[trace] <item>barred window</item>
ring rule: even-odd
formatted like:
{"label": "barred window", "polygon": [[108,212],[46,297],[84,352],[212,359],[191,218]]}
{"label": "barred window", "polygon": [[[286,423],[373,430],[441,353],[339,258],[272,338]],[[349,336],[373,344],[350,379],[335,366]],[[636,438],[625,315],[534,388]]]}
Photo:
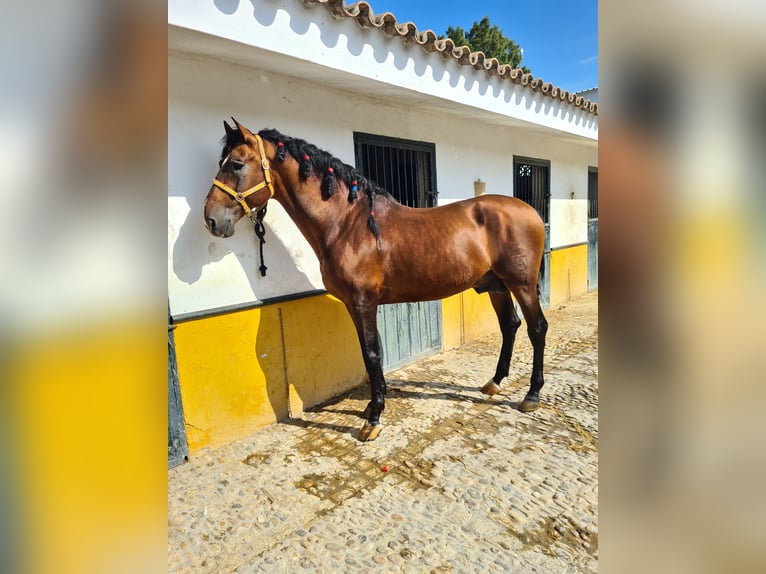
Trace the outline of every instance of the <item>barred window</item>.
{"label": "barred window", "polygon": [[589,219],[598,219],[598,169],[594,167],[588,167],[588,215]]}
{"label": "barred window", "polygon": [[414,141],[355,132],[354,137],[356,167],[368,178],[384,188],[402,204],[412,207],[435,207],[437,203],[436,172],[435,165],[435,145],[431,143]]}
{"label": "barred window", "polygon": [[549,223],[550,173],[550,161],[514,156],[514,196],[524,201],[534,207],[545,223]]}

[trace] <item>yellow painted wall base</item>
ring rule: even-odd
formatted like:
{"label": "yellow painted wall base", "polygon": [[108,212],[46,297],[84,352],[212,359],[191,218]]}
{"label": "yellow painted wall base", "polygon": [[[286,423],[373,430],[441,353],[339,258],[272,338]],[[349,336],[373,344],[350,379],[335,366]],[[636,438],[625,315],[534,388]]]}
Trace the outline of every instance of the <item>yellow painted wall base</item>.
{"label": "yellow painted wall base", "polygon": [[179,378],[190,453],[205,447],[214,447],[244,436],[257,429],[287,417],[289,395],[292,414],[299,415],[305,407],[315,405],[363,382],[366,375],[355,330],[344,305],[327,294],[178,324],[175,333]]}
{"label": "yellow painted wall base", "polygon": [[552,250],[550,258],[551,265],[550,276],[550,300],[552,307],[560,305],[572,298],[587,292],[587,243],[561,249]]}
{"label": "yellow painted wall base", "polygon": [[[189,448],[192,453],[204,447],[214,447],[244,436],[257,429],[288,417],[288,403],[293,414],[298,416],[305,408],[315,405],[362,383],[366,375],[355,330],[344,305],[332,296],[322,295],[218,316],[180,323],[175,332],[180,384]],[[497,319],[487,294],[479,294],[471,289],[442,300],[443,349],[452,349],[470,340],[498,331]],[[555,306],[587,291],[587,245],[579,245],[551,252],[551,304]]]}
{"label": "yellow painted wall base", "polygon": [[486,293],[480,294],[471,289],[442,300],[442,316],[443,348],[447,350],[455,348],[468,341],[499,330],[497,319],[489,297]]}
{"label": "yellow painted wall base", "polygon": [[499,332],[498,320],[493,308],[488,294],[484,293],[480,294],[472,289],[462,292],[463,300],[463,341],[469,341],[480,337],[492,332]]}
{"label": "yellow painted wall base", "polygon": [[463,328],[462,324],[463,320],[462,302],[463,294],[460,293],[442,300],[442,332],[443,350],[453,349],[459,346],[464,342],[463,335]]}

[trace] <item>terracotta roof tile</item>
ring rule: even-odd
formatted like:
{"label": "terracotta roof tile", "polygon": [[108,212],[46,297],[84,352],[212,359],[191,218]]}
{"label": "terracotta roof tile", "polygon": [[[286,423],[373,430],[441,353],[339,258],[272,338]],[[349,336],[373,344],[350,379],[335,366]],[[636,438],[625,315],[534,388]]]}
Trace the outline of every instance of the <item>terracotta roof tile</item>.
{"label": "terracotta roof tile", "polygon": [[391,12],[375,14],[368,2],[362,1],[347,5],[341,0],[301,0],[306,7],[321,5],[336,19],[353,19],[361,28],[375,28],[392,37],[398,37],[407,45],[419,45],[427,52],[437,52],[446,60],[452,58],[462,65],[470,66],[477,70],[483,70],[490,76],[495,76],[529,88],[535,92],[566,102],[598,116],[598,104],[574,93],[562,89],[529,74],[525,74],[519,69],[513,69],[509,64],[500,64],[496,58],[487,58],[483,52],[471,52],[467,46],[456,46],[450,38],[441,39],[431,30],[419,31],[413,22],[399,23]]}

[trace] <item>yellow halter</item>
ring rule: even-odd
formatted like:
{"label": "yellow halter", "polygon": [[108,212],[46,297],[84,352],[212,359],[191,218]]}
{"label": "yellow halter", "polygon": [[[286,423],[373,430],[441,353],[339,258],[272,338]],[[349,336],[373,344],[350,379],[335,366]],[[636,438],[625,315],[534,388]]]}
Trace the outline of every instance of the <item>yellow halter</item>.
{"label": "yellow halter", "polygon": [[261,158],[261,163],[264,174],[264,181],[242,192],[238,192],[216,179],[212,180],[214,185],[234,198],[243,208],[247,216],[253,219],[252,210],[246,203],[245,198],[266,187],[269,189],[270,194],[269,199],[273,198],[275,191],[271,180],[270,171],[270,166],[269,161],[265,158],[265,154],[262,139],[259,135],[255,135]]}

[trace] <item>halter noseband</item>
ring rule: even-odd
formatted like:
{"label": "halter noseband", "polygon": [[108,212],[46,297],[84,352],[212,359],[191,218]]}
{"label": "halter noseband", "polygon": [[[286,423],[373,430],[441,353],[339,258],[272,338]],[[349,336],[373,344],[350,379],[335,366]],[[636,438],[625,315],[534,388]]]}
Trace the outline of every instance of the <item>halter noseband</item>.
{"label": "halter noseband", "polygon": [[270,174],[270,165],[268,160],[266,159],[262,139],[259,135],[255,135],[261,158],[261,163],[264,174],[264,181],[242,192],[238,192],[216,179],[213,180],[213,185],[217,187],[229,195],[239,203],[243,208],[248,217],[253,221],[253,211],[246,203],[245,198],[266,187],[269,189],[270,194],[269,199],[273,197],[275,193]]}

